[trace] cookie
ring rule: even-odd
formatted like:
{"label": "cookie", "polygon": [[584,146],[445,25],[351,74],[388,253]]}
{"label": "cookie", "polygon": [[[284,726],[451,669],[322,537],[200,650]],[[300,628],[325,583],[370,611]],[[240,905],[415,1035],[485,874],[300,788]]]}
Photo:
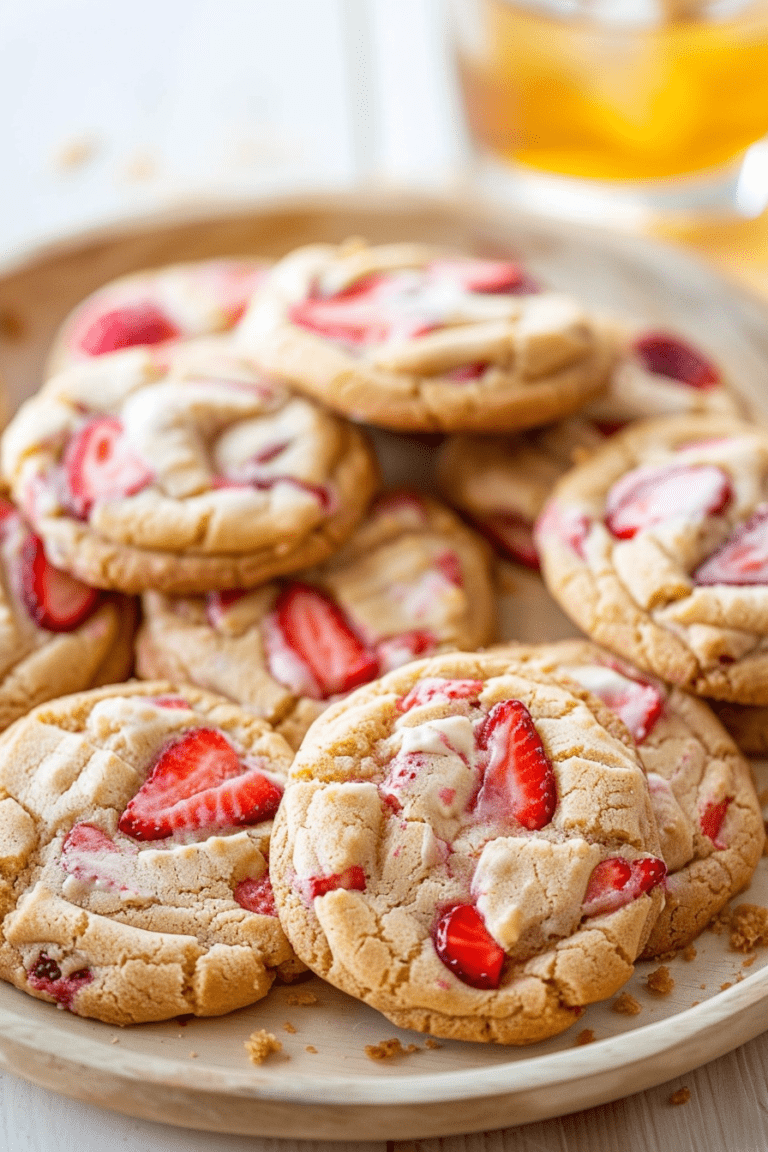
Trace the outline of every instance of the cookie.
{"label": "cookie", "polygon": [[125,679],[133,664],[133,640],[136,623],[136,603],[127,597],[104,594],[50,565],[40,539],[30,530],[15,507],[0,497],[0,732],[36,705],[62,694]]}
{"label": "cookie", "polygon": [[34,996],[115,1025],[160,1020],[181,1014],[218,1015],[254,1002],[267,993],[281,965],[290,973],[299,967],[276,916],[267,867],[269,833],[292,756],[287,744],[266,723],[222,699],[189,686],[132,682],[68,697],[39,706],[5,733],[0,749],[0,977]]}
{"label": "cookie", "polygon": [[282,923],[300,958],[329,982],[372,1005],[399,1026],[459,1039],[523,1045],[562,1032],[581,1016],[584,1005],[611,995],[628,979],[663,903],[663,866],[646,780],[630,736],[602,702],[577,687],[515,663],[507,653],[444,654],[395,671],[329,708],[310,729],[296,757],[272,837],[270,869]]}
{"label": "cookie", "polygon": [[343,548],[318,568],[302,572],[295,581],[268,584],[250,592],[229,591],[196,598],[175,598],[154,592],[144,593],[143,623],[137,642],[137,669],[140,676],[188,680],[232,698],[276,725],[292,746],[297,748],[311,722],[333,699],[395,667],[437,651],[478,647],[492,640],[495,606],[486,546],[449,511],[428,498],[406,491],[383,496]]}
{"label": "cookie", "polygon": [[396,244],[370,248],[356,242],[338,246],[316,244],[293,252],[274,267],[256,293],[235,335],[241,347],[263,369],[287,378],[294,386],[353,419],[401,431],[509,430],[541,424],[572,412],[597,395],[606,384],[613,345],[585,309],[567,295],[538,291],[518,265],[509,261],[476,259],[414,244]]}
{"label": "cookie", "polygon": [[742,705],[717,701],[712,701],[713,708],[720,721],[728,731],[740,749],[747,755],[764,758],[768,753],[768,707]]}
{"label": "cookie", "polygon": [[508,646],[509,656],[546,674],[563,674],[596,695],[624,722],[634,740],[649,783],[652,804],[660,837],[661,854],[668,869],[665,884],[666,902],[642,954],[647,959],[683,947],[695,938],[731,897],[747,886],[762,854],[765,837],[762,816],[749,765],[704,701],[647,677],[590,642],[577,640],[531,647]]}
{"label": "cookie", "polygon": [[232,328],[239,320],[268,267],[266,262],[250,258],[212,260],[176,264],[130,274],[110,282],[89,296],[65,319],[56,336],[47,362],[47,375],[51,376],[75,363],[129,347],[153,345],[213,334]]}
{"label": "cookie", "polygon": [[362,433],[309,400],[295,395],[246,364],[223,337],[191,342],[168,350],[132,349],[91,360],[54,377],[20,409],[2,439],[3,468],[12,489],[55,564],[94,586],[133,593],[150,588],[182,594],[254,585],[322,561],[347,538],[363,514],[379,480],[375,459]]}
{"label": "cookie", "polygon": [[547,587],[566,613],[592,638],[660,678],[701,695],[744,704],[768,704],[768,431],[727,417],[694,416],[644,422],[621,431],[559,482],[537,525],[536,542]]}
{"label": "cookie", "polygon": [[441,488],[447,499],[483,531],[503,555],[536,570],[539,565],[532,529],[556,481],[577,461],[586,457],[629,420],[680,413],[739,414],[739,405],[733,393],[726,389],[718,368],[691,344],[664,332],[634,331],[613,325],[618,357],[607,390],[578,416],[515,436],[501,437],[451,436],[442,447],[437,461]]}

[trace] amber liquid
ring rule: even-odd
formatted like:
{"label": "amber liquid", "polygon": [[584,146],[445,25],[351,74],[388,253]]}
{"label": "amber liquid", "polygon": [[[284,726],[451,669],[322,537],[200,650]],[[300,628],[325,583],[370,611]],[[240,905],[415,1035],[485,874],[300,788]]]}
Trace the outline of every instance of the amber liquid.
{"label": "amber liquid", "polygon": [[517,6],[510,0],[478,0],[484,21],[483,56],[460,51],[459,68],[470,127],[477,141],[499,157],[551,173],[598,179],[655,179],[718,167],[733,159],[768,132],[768,0],[753,4],[733,21],[687,20],[647,27],[595,24],[586,19],[558,19]]}

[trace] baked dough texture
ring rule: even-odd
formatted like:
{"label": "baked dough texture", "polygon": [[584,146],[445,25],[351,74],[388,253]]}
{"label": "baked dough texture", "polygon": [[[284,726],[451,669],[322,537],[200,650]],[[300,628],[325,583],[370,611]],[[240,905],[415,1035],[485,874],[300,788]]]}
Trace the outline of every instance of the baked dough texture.
{"label": "baked dough texture", "polygon": [[[665,900],[661,885],[650,885],[608,912],[582,906],[598,871],[655,867],[663,874],[647,782],[627,730],[596,697],[496,651],[483,654],[445,654],[398,669],[329,708],[310,729],[295,759],[273,832],[270,867],[282,923],[299,956],[324,979],[375,1007],[397,1025],[460,1039],[522,1045],[559,1033],[579,1018],[585,1005],[613,994],[629,977]],[[499,781],[498,749],[488,731],[508,711],[524,715],[525,741],[541,742],[536,764],[548,763],[552,789],[545,814],[530,774],[517,778],[523,794],[536,797],[532,808],[515,808],[522,795]],[[496,980],[471,980],[454,959],[440,959],[440,928],[458,907],[497,959]],[[511,739],[525,761],[518,728]]]}
{"label": "baked dough texture", "polygon": [[83,301],[66,317],[56,335],[46,365],[46,378],[76,363],[102,353],[98,350],[106,346],[110,349],[171,340],[186,340],[229,330],[238,322],[268,266],[266,261],[242,257],[180,263],[144,270],[118,278],[102,286]]}
{"label": "baked dough texture", "polygon": [[180,594],[235,587],[253,587],[272,577],[320,562],[347,538],[364,512],[378,484],[377,464],[363,434],[312,402],[259,373],[234,353],[225,337],[194,341],[168,349],[133,349],[87,361],[53,378],[20,409],[3,437],[2,467],[16,498],[41,537],[52,562],[97,587],[136,592],[151,588]]}
{"label": "baked dough texture", "polygon": [[275,914],[250,911],[236,893],[266,883],[270,820],[241,827],[229,826],[218,808],[203,827],[143,842],[119,829],[120,817],[162,755],[195,729],[216,731],[250,769],[258,768],[281,788],[291,762],[291,750],[268,725],[226,701],[188,685],[132,682],[72,696],[41,705],[5,733],[0,749],[0,977],[34,996],[115,1025],[160,1020],[180,1014],[218,1015],[251,1003],[266,995],[280,966],[289,974],[300,969]]}
{"label": "baked dough texture", "polygon": [[[371,656],[369,679],[420,656],[454,648],[472,650],[489,642],[494,637],[495,603],[487,546],[449,510],[420,493],[397,491],[380,498],[346,544],[324,564],[298,574],[299,586],[311,586],[330,598]],[[275,725],[293,747],[298,747],[309,725],[337,695],[326,693],[285,637],[276,608],[290,596],[291,583],[273,582],[250,592],[179,598],[148,591],[143,598],[143,623],[137,641],[137,670],[140,676],[189,681],[233,699]]]}
{"label": "baked dough texture", "polygon": [[[256,292],[235,336],[240,346],[260,368],[288,379],[294,386],[354,420],[403,431],[496,431],[530,427],[569,414],[597,395],[606,384],[614,345],[580,303],[563,294],[534,290],[508,261],[481,261],[416,244],[395,244],[373,247],[351,241],[341,246],[317,244],[296,250],[275,265]],[[508,286],[498,274],[505,269],[512,273]]]}
{"label": "baked dough texture", "polygon": [[701,695],[746,704],[768,704],[768,586],[760,551],[768,490],[768,433],[762,427],[723,417],[690,416],[643,422],[616,434],[592,456],[572,469],[557,485],[537,525],[536,542],[547,587],[566,613],[593,639],[660,678]]}
{"label": "baked dough texture", "polygon": [[692,941],[731,898],[747,886],[762,855],[765,836],[762,815],[749,765],[706,703],[676,687],[669,688],[589,642],[576,640],[536,646],[507,646],[511,657],[547,674],[563,674],[597,695],[627,725],[648,778],[652,805],[660,836],[661,854],[668,868],[665,884],[666,902],[641,956],[649,959],[680,948]]}

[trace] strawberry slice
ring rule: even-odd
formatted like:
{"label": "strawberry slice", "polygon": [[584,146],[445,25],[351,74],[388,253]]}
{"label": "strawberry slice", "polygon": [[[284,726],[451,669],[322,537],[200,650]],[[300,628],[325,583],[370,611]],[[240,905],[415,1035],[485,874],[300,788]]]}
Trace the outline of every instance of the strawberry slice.
{"label": "strawberry slice", "polygon": [[724,845],[717,839],[726,815],[728,808],[734,797],[726,797],[718,803],[712,802],[706,804],[700,816],[700,824],[702,833],[708,837],[716,847],[723,849]]}
{"label": "strawberry slice", "polygon": [[631,539],[640,531],[658,523],[677,517],[696,519],[721,513],[731,501],[733,492],[729,477],[721,468],[710,464],[695,465],[674,465],[651,469],[645,467],[637,468],[623,476],[610,490],[606,499],[606,524],[612,534],[619,539]]}
{"label": "strawberry slice", "polygon": [[[321,699],[346,692],[375,678],[379,671],[379,659],[357,636],[342,610],[327,594],[308,584],[293,581],[283,589],[276,601],[273,618],[280,636],[291,652],[309,672]],[[273,647],[268,630],[264,635],[270,664],[279,672],[280,666],[277,659],[273,660]]]}
{"label": "strawberry slice", "polygon": [[85,326],[74,336],[73,344],[90,358],[130,347],[144,345],[152,345],[181,337],[181,331],[159,307],[150,301],[144,301],[131,304],[105,312],[86,322]]}
{"label": "strawberry slice", "polygon": [[93,824],[83,822],[74,825],[62,843],[61,864],[66,872],[82,882],[103,890],[115,890],[123,892],[136,892],[128,882],[132,879],[132,859],[136,854],[136,849],[131,845],[117,845],[109,835]]}
{"label": "strawberry slice", "polygon": [[362,865],[351,865],[341,873],[314,876],[304,879],[297,879],[295,884],[305,900],[310,903],[317,897],[338,889],[357,891],[365,891],[367,884],[365,873]]}
{"label": "strawberry slice", "polygon": [[225,620],[227,612],[231,606],[248,594],[246,589],[229,589],[220,591],[209,592],[206,597],[206,617],[209,624],[214,628],[220,627]]}
{"label": "strawberry slice", "polygon": [[262,772],[243,763],[235,750],[220,731],[208,728],[193,728],[164,749],[148,778],[121,815],[118,826],[120,831],[138,840],[158,840],[176,833],[255,824],[275,816],[283,791]]}
{"label": "strawberry slice", "polygon": [[479,989],[495,989],[499,987],[505,955],[504,951],[489,933],[479,912],[473,905],[456,905],[442,914],[434,931],[434,946],[439,958],[464,983]]}
{"label": "strawberry slice", "polygon": [[459,588],[464,587],[464,581],[461,562],[457,553],[452,550],[445,550],[436,557],[435,562],[438,569],[448,582]]}
{"label": "strawberry slice", "polygon": [[234,890],[234,900],[246,910],[263,915],[277,917],[277,913],[274,895],[269,874],[265,872],[260,879],[246,878],[238,883]]}
{"label": "strawberry slice", "polygon": [[95,502],[121,498],[135,494],[153,481],[153,472],[132,450],[126,441],[121,421],[113,417],[95,417],[82,426],[72,437],[66,447],[63,459],[64,472],[72,510],[77,517],[86,520]]}
{"label": "strawberry slice", "polygon": [[481,378],[489,367],[489,362],[473,362],[448,370],[441,374],[445,379],[457,382],[465,382]]}
{"label": "strawberry slice", "polygon": [[640,337],[634,342],[633,349],[647,372],[664,376],[696,389],[706,390],[720,384],[720,375],[715,366],[699,351],[681,339],[663,332],[650,332]]}
{"label": "strawberry slice", "polygon": [[419,681],[408,694],[397,701],[397,710],[404,713],[413,708],[435,703],[441,704],[456,701],[476,701],[483,688],[483,682],[478,680],[460,679],[425,678]]}
{"label": "strawberry slice", "polygon": [[641,744],[649,735],[662,713],[664,702],[662,696],[651,684],[630,678],[615,669],[600,665],[585,665],[566,669],[568,676],[601,699],[613,713],[621,719],[629,730],[637,744]]}
{"label": "strawberry slice", "polygon": [[498,549],[523,565],[537,571],[540,566],[538,553],[535,546],[533,533],[535,528],[532,523],[516,513],[510,512],[503,512],[490,515],[478,521],[478,526]]}
{"label": "strawberry slice", "polygon": [[557,791],[554,773],[528,709],[520,700],[506,700],[495,704],[489,713],[478,735],[478,747],[485,755],[485,770],[475,806],[478,817],[496,822],[508,822],[510,817],[529,830],[541,829],[552,820],[557,802]]}
{"label": "strawberry slice", "polygon": [[597,865],[590,876],[582,907],[585,916],[600,915],[614,911],[649,891],[663,881],[667,873],[666,865],[659,859],[651,856],[629,861],[621,857],[607,858]]}
{"label": "strawberry slice", "polygon": [[431,262],[427,270],[435,279],[456,282],[468,292],[483,294],[519,294],[537,292],[539,288],[535,281],[528,276],[520,265],[513,261],[473,258],[452,260],[439,260]]}
{"label": "strawberry slice", "polygon": [[91,615],[100,599],[99,592],[72,576],[52,566],[46,557],[42,541],[35,534],[28,534],[21,550],[21,592],[24,605],[37,626],[48,631],[60,633],[74,630]]}
{"label": "strawberry slice", "polygon": [[758,507],[748,521],[737,528],[726,542],[705,560],[693,574],[694,582],[699,585],[727,584],[732,585],[755,585],[768,583],[768,503]]}
{"label": "strawberry slice", "polygon": [[433,652],[437,645],[436,636],[425,630],[413,630],[388,637],[378,642],[376,649],[379,662],[379,674],[394,669]]}
{"label": "strawberry slice", "polygon": [[56,961],[43,950],[27,974],[27,979],[31,987],[48,994],[64,1008],[74,1012],[73,1002],[81,988],[93,980],[93,976],[90,970],[86,968],[75,971],[64,977]]}

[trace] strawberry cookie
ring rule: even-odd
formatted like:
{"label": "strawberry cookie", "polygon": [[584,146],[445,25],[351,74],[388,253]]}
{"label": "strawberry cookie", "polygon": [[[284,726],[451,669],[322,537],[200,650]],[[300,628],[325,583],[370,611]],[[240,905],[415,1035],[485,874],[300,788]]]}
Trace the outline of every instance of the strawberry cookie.
{"label": "strawberry cookie", "polygon": [[41,539],[31,531],[15,507],[6,500],[0,498],[0,731],[36,705],[62,694],[124,679],[129,674],[133,660],[133,637],[136,621],[135,601],[116,595],[106,595],[54,567],[46,556]]}
{"label": "strawberry cookie", "polygon": [[363,514],[379,480],[375,460],[363,434],[308,399],[294,395],[241,360],[224,338],[208,338],[166,350],[132,349],[83,363],[58,375],[21,408],[4,435],[2,451],[5,476],[54,563],[94,586],[133,592],[151,588],[178,593],[202,592],[217,588],[248,587],[323,560],[345,540]]}
{"label": "strawberry cookie", "polygon": [[106,284],[87,298],[67,317],[56,336],[47,364],[48,376],[80,361],[130,347],[152,345],[212,334],[231,329],[242,316],[252,295],[267,270],[266,262],[253,259],[221,259],[184,263],[133,273]]}
{"label": "strawberry cookie", "polygon": [[64,698],[39,707],[6,732],[0,752],[0,976],[32,995],[116,1025],[163,1019],[183,1013],[215,1016],[263,998],[282,966],[288,975],[300,969],[277,919],[267,868],[269,833],[293,753],[267,724],[226,701],[192,687],[132,682]]}
{"label": "strawberry cookie", "polygon": [[768,434],[762,428],[724,417],[691,416],[644,422],[620,432],[561,480],[537,524],[536,541],[547,586],[567,614],[595,640],[661,678],[702,695],[747,704],[768,704]]}
{"label": "strawberry cookie", "polygon": [[449,511],[428,498],[409,492],[396,492],[379,499],[346,545],[321,567],[300,573],[299,578],[246,591],[211,592],[204,598],[174,598],[153,591],[144,595],[144,621],[137,643],[137,666],[140,676],[188,680],[232,698],[275,724],[291,745],[297,748],[310,724],[333,699],[395,667],[440,650],[477,648],[493,638],[494,598],[485,545]]}
{"label": "strawberry cookie", "polygon": [[585,1005],[612,995],[628,979],[662,906],[665,874],[646,779],[629,735],[602,702],[578,687],[519,664],[504,651],[481,654],[449,654],[409,664],[332,706],[310,729],[296,757],[272,837],[271,874],[281,919],[298,955],[321,976],[384,1013],[394,1024],[453,1038],[514,1044],[533,1042],[561,1032],[579,1018]]}
{"label": "strawberry cookie", "polygon": [[761,812],[749,766],[706,703],[677,688],[670,689],[587,641],[576,640],[549,645],[504,648],[512,658],[547,674],[563,674],[600,698],[625,724],[633,738],[646,773],[660,838],[661,854],[667,867],[665,904],[642,954],[646,959],[679,948],[691,941],[732,896],[747,886],[761,856],[765,837]]}
{"label": "strawberry cookie", "polygon": [[569,296],[539,291],[517,263],[449,254],[417,244],[396,244],[370,248],[353,242],[341,246],[315,245],[292,252],[272,269],[257,292],[237,331],[238,342],[262,369],[281,375],[297,387],[353,419],[403,431],[499,430],[527,427],[569,414],[597,395],[606,383],[613,347],[586,311]]}
{"label": "strawberry cookie", "polygon": [[536,570],[540,565],[533,539],[534,524],[557,480],[577,461],[586,457],[629,420],[684,412],[738,415],[737,401],[724,386],[717,367],[692,345],[666,333],[646,331],[630,336],[628,332],[616,330],[617,363],[606,391],[579,416],[515,436],[490,438],[456,435],[445,442],[437,459],[440,484],[447,499],[478,526],[503,555]]}

